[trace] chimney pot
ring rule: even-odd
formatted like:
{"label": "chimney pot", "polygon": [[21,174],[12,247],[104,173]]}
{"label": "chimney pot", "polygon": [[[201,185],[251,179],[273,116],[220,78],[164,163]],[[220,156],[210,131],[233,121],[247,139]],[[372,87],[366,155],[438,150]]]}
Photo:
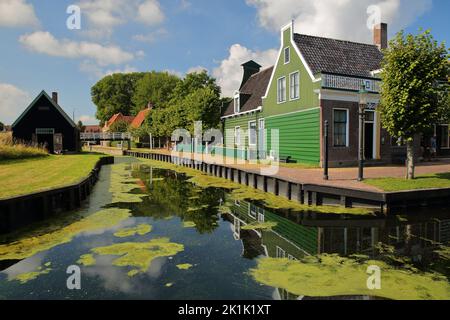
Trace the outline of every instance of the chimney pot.
{"label": "chimney pot", "polygon": [[58,93],[56,92],[52,92],[52,99],[57,105],[58,103]]}
{"label": "chimney pot", "polygon": [[377,45],[380,50],[385,49],[387,49],[388,45],[388,25],[385,23],[381,23],[374,26],[373,34],[374,40],[374,44]]}
{"label": "chimney pot", "polygon": [[261,66],[252,60],[251,60],[241,65],[242,66],[244,71],[243,79],[239,89],[241,89],[251,76],[259,72],[260,72]]}

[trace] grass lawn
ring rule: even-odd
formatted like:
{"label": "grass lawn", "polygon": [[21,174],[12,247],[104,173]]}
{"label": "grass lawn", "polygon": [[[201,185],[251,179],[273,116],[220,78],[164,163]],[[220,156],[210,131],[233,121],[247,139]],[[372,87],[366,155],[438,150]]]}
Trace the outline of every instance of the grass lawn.
{"label": "grass lawn", "polygon": [[73,184],[81,180],[89,174],[99,159],[105,155],[92,153],[83,153],[78,155],[50,156],[44,158],[40,158],[23,160],[9,160],[0,162],[0,180],[3,186],[0,190],[0,199],[52,189]]}
{"label": "grass lawn", "polygon": [[408,180],[400,178],[389,178],[369,179],[365,180],[365,183],[389,192],[397,191],[414,190],[422,189],[445,188],[450,188],[450,173],[442,173],[440,174],[436,174],[420,176],[413,180]]}

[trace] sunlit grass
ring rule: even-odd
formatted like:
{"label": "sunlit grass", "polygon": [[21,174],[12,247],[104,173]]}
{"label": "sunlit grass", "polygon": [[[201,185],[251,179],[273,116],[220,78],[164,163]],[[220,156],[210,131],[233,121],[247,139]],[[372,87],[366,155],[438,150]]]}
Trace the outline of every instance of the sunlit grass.
{"label": "sunlit grass", "polygon": [[0,163],[2,161],[14,159],[23,159],[28,158],[43,157],[48,155],[47,151],[41,146],[25,144],[17,141],[13,140],[11,133],[0,133]]}
{"label": "sunlit grass", "polygon": [[420,176],[413,180],[407,180],[404,178],[387,178],[369,179],[365,181],[365,183],[389,192],[411,190],[429,189],[442,188],[450,188],[450,173],[442,173],[438,174],[435,174]]}
{"label": "sunlit grass", "polygon": [[42,158],[15,160],[0,161],[0,180],[4,187],[0,189],[0,198],[5,198],[27,194],[51,189],[70,185],[78,182],[89,175],[97,162],[104,155],[98,154],[93,154],[84,153],[76,155],[69,155],[59,156],[53,155]]}

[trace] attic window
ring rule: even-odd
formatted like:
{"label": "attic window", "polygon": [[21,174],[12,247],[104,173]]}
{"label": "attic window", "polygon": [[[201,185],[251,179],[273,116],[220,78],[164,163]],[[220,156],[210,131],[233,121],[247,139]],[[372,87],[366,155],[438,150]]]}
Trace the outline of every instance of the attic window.
{"label": "attic window", "polygon": [[240,113],[240,95],[237,91],[237,93],[235,93],[234,100],[234,113]]}
{"label": "attic window", "polygon": [[290,48],[288,47],[287,46],[284,50],[284,63],[287,64],[290,62]]}
{"label": "attic window", "polygon": [[50,109],[50,107],[46,106],[39,106],[38,109],[40,111],[49,111]]}

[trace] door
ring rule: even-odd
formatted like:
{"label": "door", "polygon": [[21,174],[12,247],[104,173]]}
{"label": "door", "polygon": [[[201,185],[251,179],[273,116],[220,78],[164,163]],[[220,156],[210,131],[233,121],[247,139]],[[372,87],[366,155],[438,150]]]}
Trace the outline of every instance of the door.
{"label": "door", "polygon": [[54,143],[53,141],[54,147],[53,145],[54,151],[54,153],[61,154],[63,150],[63,137],[61,133],[57,133],[59,134],[54,134],[53,139],[54,137]]}
{"label": "door", "polygon": [[259,159],[265,159],[267,158],[266,149],[266,140],[265,125],[265,121],[264,119],[260,119],[259,122],[258,141],[258,149]]}
{"label": "door", "polygon": [[449,126],[447,125],[439,125],[437,126],[436,127],[436,137],[438,150],[438,155],[445,155],[448,153],[450,145],[449,136]]}
{"label": "door", "polygon": [[375,158],[374,154],[375,138],[375,115],[373,111],[366,111],[364,133],[365,146],[364,150],[365,154],[365,159],[370,160],[374,159]]}

